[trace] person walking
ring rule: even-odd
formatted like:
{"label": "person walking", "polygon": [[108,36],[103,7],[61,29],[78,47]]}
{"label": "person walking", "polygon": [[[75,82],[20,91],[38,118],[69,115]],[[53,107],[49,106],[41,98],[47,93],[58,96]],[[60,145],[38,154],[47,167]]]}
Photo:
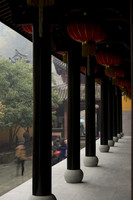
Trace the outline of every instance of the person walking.
{"label": "person walking", "polygon": [[19,171],[20,165],[21,167],[21,174],[23,177],[24,173],[24,165],[26,158],[26,152],[25,147],[23,143],[19,143],[19,144],[16,148],[15,157],[17,166],[16,169],[16,174],[18,177]]}
{"label": "person walking", "polygon": [[53,147],[54,149],[52,150],[56,151],[59,151],[61,146],[60,141],[60,137],[56,137],[56,138],[53,143]]}
{"label": "person walking", "polygon": [[52,166],[58,163],[59,161],[59,156],[56,155],[53,149],[51,151],[51,166]]}
{"label": "person walking", "polygon": [[60,144],[61,144],[60,148],[60,152],[61,152],[59,156],[59,160],[61,161],[66,158],[67,145],[64,139],[65,138],[62,138]]}
{"label": "person walking", "polygon": [[80,132],[81,136],[84,136],[85,134],[84,126],[81,122],[80,127]]}
{"label": "person walking", "polygon": [[18,136],[16,136],[16,146],[18,146],[19,140],[18,141]]}
{"label": "person walking", "polygon": [[31,140],[29,132],[29,128],[27,126],[27,130],[23,133],[23,136],[25,140],[25,147],[28,147],[30,143],[30,138]]}

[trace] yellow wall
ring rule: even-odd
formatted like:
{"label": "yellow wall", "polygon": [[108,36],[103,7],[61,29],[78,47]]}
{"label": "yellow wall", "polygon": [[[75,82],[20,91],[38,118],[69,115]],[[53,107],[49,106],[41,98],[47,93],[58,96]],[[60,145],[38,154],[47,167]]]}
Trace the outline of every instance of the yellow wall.
{"label": "yellow wall", "polygon": [[[0,144],[3,144],[8,142],[9,140],[9,133],[8,129],[2,130],[1,128],[0,131]],[[20,128],[18,134],[17,134],[19,141],[24,141],[23,134],[25,131],[23,128]],[[31,127],[29,130],[30,136],[32,136],[33,130]]]}
{"label": "yellow wall", "polygon": [[125,111],[131,111],[131,99],[127,98],[126,96],[122,96],[122,110]]}
{"label": "yellow wall", "polygon": [[[125,111],[131,111],[131,99],[127,98],[126,96],[122,96],[122,110]],[[9,140],[9,134],[8,129],[4,130],[4,132],[1,128],[0,131],[0,144],[7,143]],[[25,129],[21,128],[18,133],[18,137],[20,141],[24,141],[23,135],[24,131],[24,130]],[[31,137],[33,133],[33,130],[31,127],[30,132],[29,130]]]}
{"label": "yellow wall", "polygon": [[0,145],[2,142],[2,144],[6,142],[7,142],[7,139],[9,142],[9,134],[8,129],[2,130],[1,128],[0,130]]}

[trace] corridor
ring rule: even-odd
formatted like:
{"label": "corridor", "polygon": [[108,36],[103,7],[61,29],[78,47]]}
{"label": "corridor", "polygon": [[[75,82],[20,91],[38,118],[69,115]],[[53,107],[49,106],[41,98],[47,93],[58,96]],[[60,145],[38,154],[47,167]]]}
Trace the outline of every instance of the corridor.
{"label": "corridor", "polygon": [[[131,200],[131,136],[125,136],[116,143],[114,147],[111,147],[109,153],[100,153],[99,148],[100,141],[98,140],[96,141],[97,151],[97,157],[99,158],[99,162],[98,167],[89,168],[83,166],[84,148],[81,151],[81,169],[83,170],[84,174],[83,182],[75,184],[67,184],[64,179],[64,173],[66,169],[66,160],[63,161],[54,166],[53,166],[52,170],[53,178],[52,193],[56,196],[57,200],[86,200]],[[28,180],[28,181],[0,197],[1,200],[28,200],[28,199],[32,192],[32,179]]]}

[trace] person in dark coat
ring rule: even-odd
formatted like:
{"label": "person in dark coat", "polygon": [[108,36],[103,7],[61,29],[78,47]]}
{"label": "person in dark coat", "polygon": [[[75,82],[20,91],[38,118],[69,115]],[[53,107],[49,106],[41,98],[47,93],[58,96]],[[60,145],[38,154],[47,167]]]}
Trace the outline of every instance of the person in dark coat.
{"label": "person in dark coat", "polygon": [[60,148],[60,152],[61,152],[59,156],[59,159],[60,161],[66,158],[67,145],[64,139],[65,138],[62,138],[60,144],[61,144]]}
{"label": "person in dark coat", "polygon": [[53,166],[59,162],[59,157],[54,154],[54,150],[52,148],[51,152],[52,156],[51,154],[51,166]]}
{"label": "person in dark coat", "polygon": [[16,171],[17,173],[16,174],[18,177],[19,171],[20,165],[21,167],[21,174],[23,177],[24,173],[24,165],[26,158],[26,152],[25,147],[22,141],[20,144],[19,142],[19,144],[16,148],[15,157],[17,166]]}
{"label": "person in dark coat", "polygon": [[53,144],[54,151],[56,151],[60,150],[61,145],[60,142],[60,137],[56,137],[56,138]]}
{"label": "person in dark coat", "polygon": [[27,129],[24,133],[23,136],[25,140],[25,146],[28,147],[30,142],[30,138],[29,129],[28,127]]}
{"label": "person in dark coat", "polygon": [[81,122],[80,127],[80,132],[81,136],[84,136],[85,134],[84,126]]}

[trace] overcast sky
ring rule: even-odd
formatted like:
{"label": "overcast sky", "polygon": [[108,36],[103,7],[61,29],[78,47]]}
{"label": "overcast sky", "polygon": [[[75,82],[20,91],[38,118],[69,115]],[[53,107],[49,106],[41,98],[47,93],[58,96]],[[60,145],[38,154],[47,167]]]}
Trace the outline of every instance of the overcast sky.
{"label": "overcast sky", "polygon": [[29,59],[33,58],[32,57],[32,42],[31,42],[16,32],[11,29],[7,26],[0,22],[0,55],[1,55],[8,58],[10,57],[12,58],[15,54],[15,49],[16,49],[21,53],[28,56]]}

